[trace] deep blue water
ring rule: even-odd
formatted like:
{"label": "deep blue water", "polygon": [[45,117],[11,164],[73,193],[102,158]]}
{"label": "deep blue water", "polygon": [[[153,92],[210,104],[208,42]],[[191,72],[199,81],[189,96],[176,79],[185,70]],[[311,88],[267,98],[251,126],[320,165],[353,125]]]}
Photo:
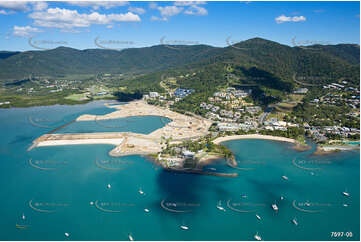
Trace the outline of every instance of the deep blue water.
{"label": "deep blue water", "polygon": [[[132,234],[135,240],[253,240],[256,232],[265,240],[333,240],[330,232],[344,232],[343,237],[334,240],[359,240],[360,216],[360,151],[339,152],[328,156],[312,156],[312,151],[302,152],[294,151],[288,143],[262,140],[239,140],[225,143],[235,154],[241,170],[228,167],[223,159],[205,168],[226,172],[236,172],[240,175],[235,178],[215,177],[187,174],[174,174],[162,170],[145,157],[133,156],[118,158],[109,157],[108,152],[114,147],[110,145],[89,145],[42,147],[26,151],[33,140],[56,126],[70,121],[82,114],[105,114],[113,111],[100,101],[76,106],[56,106],[0,110],[1,137],[0,142],[0,201],[1,227],[0,240],[128,240],[128,234]],[[163,126],[158,117],[145,117],[115,120],[105,124],[113,130],[149,133]],[[94,132],[102,128],[92,124],[81,126],[80,122],[67,126],[69,132],[84,130]],[[185,213],[173,213],[165,210],[160,206],[161,200],[168,207]],[[280,208],[276,214],[271,208],[273,202]],[[219,202],[225,208],[225,212],[215,208]],[[188,225],[189,231],[181,230],[179,225]],[[298,222],[298,227],[290,222],[294,217]],[[343,191],[350,192],[350,197],[342,196]],[[15,224],[26,225],[25,229],[17,228]],[[227,202],[233,208],[244,212],[238,212],[229,208]],[[262,221],[257,220],[255,214],[261,215]],[[65,231],[71,235],[67,239],[64,235]],[[22,212],[26,217],[25,221],[21,218]],[[284,180],[281,176],[287,176],[289,180]],[[146,193],[142,196],[139,189]],[[147,214],[145,208],[151,210]]]}

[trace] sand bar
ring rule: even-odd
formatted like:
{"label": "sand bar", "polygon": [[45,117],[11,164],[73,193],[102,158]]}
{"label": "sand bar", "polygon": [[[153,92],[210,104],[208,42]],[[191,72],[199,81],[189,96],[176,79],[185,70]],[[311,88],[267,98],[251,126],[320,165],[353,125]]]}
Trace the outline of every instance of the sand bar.
{"label": "sand bar", "polygon": [[121,138],[119,139],[92,139],[64,140],[51,140],[39,142],[37,145],[37,147],[46,146],[51,146],[68,145],[72,145],[91,144],[104,144],[119,145],[122,143],[123,139]]}

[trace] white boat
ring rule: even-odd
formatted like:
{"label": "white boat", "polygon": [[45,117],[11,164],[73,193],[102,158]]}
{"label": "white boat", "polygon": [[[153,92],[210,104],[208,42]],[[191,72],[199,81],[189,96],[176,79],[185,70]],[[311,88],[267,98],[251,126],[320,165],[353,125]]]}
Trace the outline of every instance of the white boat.
{"label": "white boat", "polygon": [[350,205],[346,204],[343,204],[344,207],[348,207]]}
{"label": "white boat", "polygon": [[25,220],[26,218],[23,212],[22,217],[22,219]]}
{"label": "white boat", "polygon": [[134,239],[130,233],[128,236],[128,237],[130,241],[134,241]]}
{"label": "white boat", "polygon": [[314,172],[309,173],[313,176],[314,174]]}
{"label": "white boat", "polygon": [[347,192],[345,191],[341,193],[343,194],[343,195],[347,197],[349,197],[351,195]]}
{"label": "white boat", "polygon": [[256,213],[256,218],[259,220],[261,220],[261,217],[257,214]]}
{"label": "white boat", "polygon": [[276,204],[272,204],[272,209],[277,212],[278,210],[278,208]]}
{"label": "white boat", "polygon": [[68,236],[69,238],[70,234],[66,232],[64,233],[67,238]]}
{"label": "white boat", "polygon": [[282,200],[284,200],[284,197],[282,196],[279,198]]}
{"label": "white boat", "polygon": [[146,208],[146,209],[143,210],[147,213],[151,212],[150,211],[150,210]]}
{"label": "white boat", "polygon": [[308,201],[306,201],[305,203],[305,207],[306,205],[307,207],[311,206],[310,202]]}
{"label": "white boat", "polygon": [[182,225],[179,227],[184,230],[188,230],[190,228],[188,226]]}
{"label": "white boat", "polygon": [[297,226],[298,224],[297,220],[296,219],[295,217],[292,221],[293,224]]}
{"label": "white boat", "polygon": [[261,241],[262,240],[261,236],[258,235],[258,231],[254,236],[254,237],[257,241]]}
{"label": "white boat", "polygon": [[144,191],[141,189],[140,188],[138,192],[140,193],[138,194],[144,195]]}
{"label": "white boat", "polygon": [[111,187],[111,185],[109,184],[107,184],[107,188],[110,189]]}
{"label": "white boat", "polygon": [[216,207],[218,207],[216,208],[222,211],[226,211],[224,207],[221,205],[221,201],[219,201]]}
{"label": "white boat", "polygon": [[289,178],[288,177],[283,175],[282,178],[285,180],[289,180]]}
{"label": "white boat", "polygon": [[94,202],[92,201],[91,200],[90,205],[94,205]]}
{"label": "white boat", "polygon": [[243,198],[247,198],[248,196],[244,194],[242,194],[241,197]]}

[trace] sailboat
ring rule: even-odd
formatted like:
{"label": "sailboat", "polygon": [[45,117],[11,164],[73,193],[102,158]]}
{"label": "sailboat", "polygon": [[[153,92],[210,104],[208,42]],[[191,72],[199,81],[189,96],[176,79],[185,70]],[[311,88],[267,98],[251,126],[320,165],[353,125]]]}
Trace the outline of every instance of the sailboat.
{"label": "sailboat", "polygon": [[347,197],[351,196],[350,195],[347,191],[345,191],[341,193],[343,194],[343,195]]}
{"label": "sailboat", "polygon": [[254,237],[257,241],[261,241],[262,240],[261,236],[258,235],[258,231],[254,236]]}
{"label": "sailboat", "polygon": [[134,239],[130,233],[128,236],[128,237],[130,241],[134,241]]}
{"label": "sailboat", "polygon": [[221,200],[219,200],[219,201],[216,207],[218,207],[216,208],[222,211],[227,211],[225,209],[221,204]]}
{"label": "sailboat", "polygon": [[290,179],[286,176],[284,175],[281,177],[285,180],[289,180]]}
{"label": "sailboat", "polygon": [[273,204],[271,205],[273,210],[277,212],[278,210],[278,208],[276,204]]}

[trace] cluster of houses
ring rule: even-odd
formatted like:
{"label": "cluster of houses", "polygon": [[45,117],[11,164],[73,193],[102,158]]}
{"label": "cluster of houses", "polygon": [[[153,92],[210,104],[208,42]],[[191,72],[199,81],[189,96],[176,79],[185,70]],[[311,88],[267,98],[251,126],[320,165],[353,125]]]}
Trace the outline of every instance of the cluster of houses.
{"label": "cluster of houses", "polygon": [[308,89],[306,88],[297,88],[294,92],[294,94],[306,94],[308,91]]}
{"label": "cluster of houses", "polygon": [[224,132],[228,131],[233,132],[240,130],[247,131],[254,129],[256,129],[258,124],[254,121],[245,121],[247,122],[239,123],[221,123],[221,122],[217,124],[217,127],[219,131]]}
{"label": "cluster of houses", "polygon": [[276,118],[271,118],[267,121],[264,121],[263,123],[264,125],[264,129],[267,130],[277,130],[286,131],[288,127],[299,127],[299,125],[297,124],[289,123],[291,122],[280,121]]}
{"label": "cluster of houses", "polygon": [[319,141],[326,141],[327,139],[326,135],[328,134],[341,135],[341,136],[346,138],[350,135],[355,135],[360,134],[360,129],[344,127],[336,126],[315,127],[310,127],[308,124],[304,124],[304,128],[309,131],[314,138]]}
{"label": "cluster of houses", "polygon": [[194,92],[194,89],[193,89],[177,88],[174,92],[174,96],[178,98],[183,98]]}
{"label": "cluster of houses", "polygon": [[[184,161],[187,159],[192,159],[195,157],[196,153],[194,152],[192,152],[184,148],[178,147],[174,147],[172,148],[176,155],[174,156],[168,157],[162,156],[162,153],[158,154],[158,160],[162,161],[162,165],[168,168],[182,168],[184,165]],[[204,151],[200,151],[198,152],[202,152]]]}

